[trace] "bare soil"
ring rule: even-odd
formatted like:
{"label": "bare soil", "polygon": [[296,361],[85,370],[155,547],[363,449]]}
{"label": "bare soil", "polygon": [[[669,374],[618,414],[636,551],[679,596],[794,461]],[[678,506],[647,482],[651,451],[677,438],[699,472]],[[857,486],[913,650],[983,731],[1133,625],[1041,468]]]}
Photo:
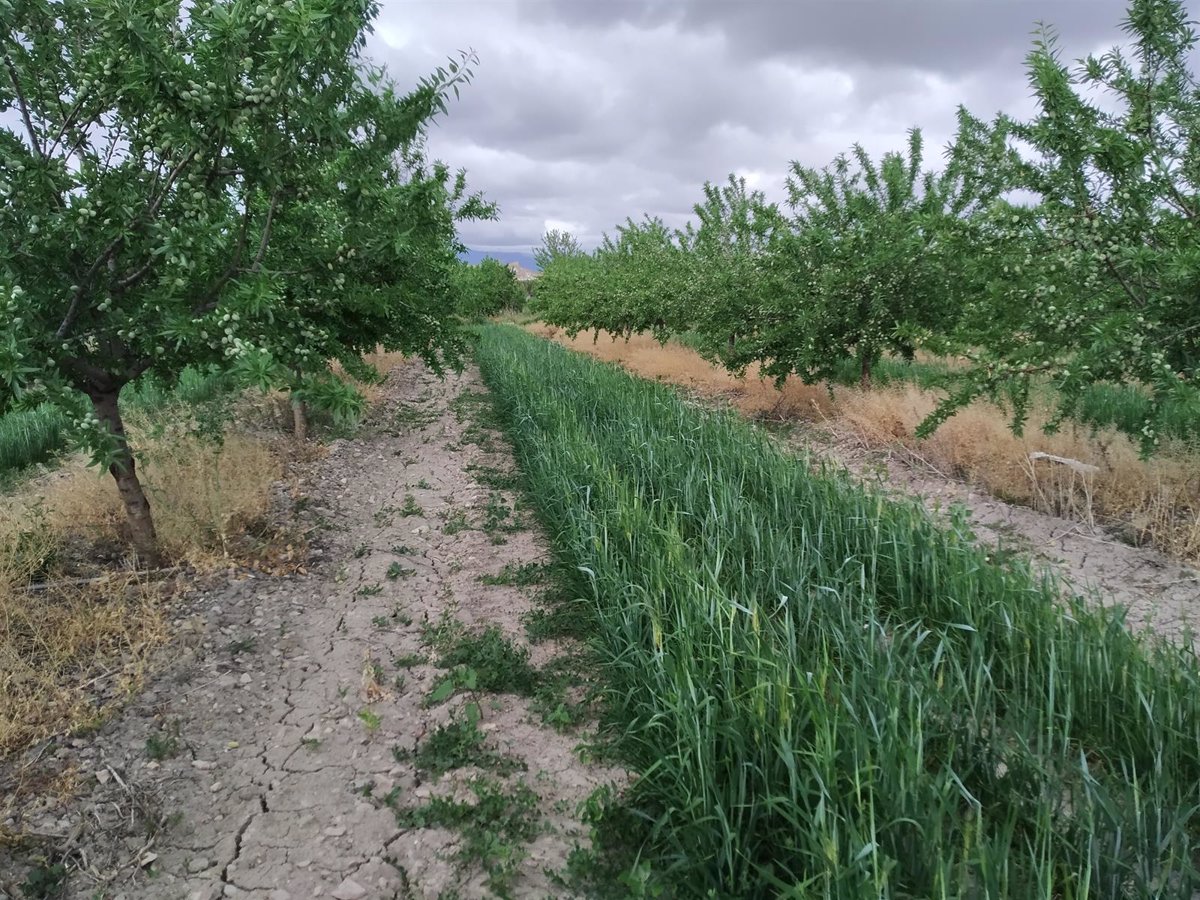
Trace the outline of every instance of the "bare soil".
{"label": "bare soil", "polygon": [[[517,645],[525,645],[523,617],[534,605],[533,589],[480,582],[505,566],[545,560],[548,545],[511,494],[475,482],[468,465],[512,469],[511,452],[500,436],[476,424],[469,406],[454,400],[483,390],[475,371],[442,381],[415,362],[395,371],[381,401],[356,438],[338,441],[301,478],[302,498],[281,498],[279,515],[297,517],[312,533],[312,566],[305,573],[276,579],[241,570],[197,587],[171,610],[178,638],[159,676],[117,717],[92,734],[48,741],[0,765],[0,791],[21,791],[29,800],[0,826],[23,837],[0,849],[0,897],[21,897],[25,879],[66,874],[64,897],[115,898],[409,898],[565,895],[551,880],[575,845],[588,842],[576,808],[598,786],[625,780],[623,771],[580,761],[585,732],[561,733],[543,723],[524,696],[460,692],[444,703],[429,703],[430,692],[447,673],[428,644],[429,630],[454,618],[469,628],[496,626]],[[397,817],[443,796],[473,803],[472,780],[484,777],[507,792],[525,784],[536,796],[534,839],[503,846],[489,876],[481,858],[462,858],[462,833],[444,827],[400,826]],[[410,755],[428,735],[464,712],[467,703],[477,703],[487,750],[514,760],[504,777],[470,765],[436,776],[420,772]],[[543,665],[570,647],[543,643],[532,648],[534,665]],[[495,527],[497,508],[510,510],[499,529]],[[506,865],[500,888],[493,876]]]}

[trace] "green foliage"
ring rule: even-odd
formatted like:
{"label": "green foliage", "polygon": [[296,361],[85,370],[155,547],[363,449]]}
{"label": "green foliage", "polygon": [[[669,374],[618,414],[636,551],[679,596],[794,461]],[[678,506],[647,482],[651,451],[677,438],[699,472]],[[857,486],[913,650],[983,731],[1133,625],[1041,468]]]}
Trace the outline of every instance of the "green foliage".
{"label": "green foliage", "polygon": [[551,229],[545,233],[541,243],[533,252],[535,262],[539,268],[543,270],[558,259],[582,256],[584,253],[578,241],[571,233],[555,229]]}
{"label": "green foliage", "polygon": [[444,725],[438,727],[424,739],[412,753],[398,748],[393,753],[398,761],[412,761],[420,772],[437,776],[454,769],[471,766],[495,772],[502,776],[525,770],[525,764],[520,760],[484,746],[484,735],[478,726],[481,716],[481,709],[477,703],[469,703],[464,708],[463,713]]}
{"label": "green foliage", "polygon": [[145,741],[145,750],[147,758],[156,761],[160,761],[173,758],[183,749],[183,743],[180,731],[180,723],[176,720],[159,731],[151,733]]}
{"label": "green foliage", "polygon": [[51,459],[63,446],[62,435],[68,424],[65,415],[56,406],[46,403],[29,410],[14,410],[0,417],[0,472],[6,472]]}
{"label": "green foliage", "polygon": [[0,299],[9,326],[0,340],[0,383],[5,405],[51,400],[68,412],[67,437],[89,447],[121,482],[137,549],[156,557],[153,530],[123,431],[118,399],[122,387],[150,371],[173,383],[187,365],[214,365],[265,385],[282,384],[340,417],[354,416],[362,402],[332,376],[331,360],[354,372],[376,346],[420,354],[436,367],[457,361],[464,344],[448,315],[458,246],[455,222],[495,212],[442,164],[427,165],[419,150],[424,127],[471,78],[471,55],[452,61],[405,94],[360,56],[377,6],[360,0],[209,0],[128,4],[111,0],[21,0],[2,6],[0,110],[11,110],[0,131]]}
{"label": "green foliage", "polygon": [[[0,475],[14,472],[32,464],[49,462],[60,452],[70,446],[68,437],[71,427],[70,414],[54,404],[41,403],[31,409],[13,408],[0,416]],[[201,370],[189,367],[184,369],[175,385],[171,388],[164,379],[147,374],[126,386],[122,393],[122,404],[141,413],[156,413],[168,408],[190,406],[197,428],[221,416],[215,405],[234,387],[233,379],[218,370]]]}
{"label": "green foliage", "polygon": [[539,680],[538,672],[530,665],[528,649],[514,645],[497,626],[490,626],[477,633],[460,633],[453,642],[442,651],[438,664],[441,668],[468,667],[476,673],[475,689],[485,692],[531,694],[536,690]]}
{"label": "green foliage", "polygon": [[685,330],[698,351],[738,372],[754,361],[777,378],[796,373],[809,382],[839,378],[845,359],[855,356],[861,381],[869,381],[874,366],[889,352],[911,359],[916,345],[932,342],[954,326],[962,282],[950,275],[959,213],[968,203],[962,180],[923,172],[921,134],[913,130],[906,154],[887,154],[877,166],[860,147],[822,171],[794,164],[788,183],[791,218],[734,176],[724,186],[704,185],[704,200],[694,208],[698,224],[674,233],[654,218],[624,224],[591,255],[569,255],[549,260],[535,292],[535,309],[548,322],[577,330],[602,329],[619,336],[649,331],[661,340]]}
{"label": "green foliage", "polygon": [[678,235],[677,240],[687,260],[687,294],[677,299],[672,308],[677,310],[675,332],[691,329],[697,350],[709,358],[718,360],[732,369],[740,370],[757,357],[759,334],[770,326],[763,316],[769,293],[774,289],[769,262],[780,239],[786,234],[786,224],[777,206],[768,203],[761,191],[748,191],[745,181],[731,176],[724,185],[704,184],[704,199],[693,208],[699,224]]}
{"label": "green foliage", "polygon": [[415,569],[407,568],[396,562],[389,563],[389,565],[384,575],[390,580],[395,580],[402,577],[407,577],[415,574]]}
{"label": "green foliage", "polygon": [[527,785],[518,782],[510,789],[490,778],[474,778],[468,785],[475,796],[473,801],[457,801],[444,797],[434,797],[424,806],[408,808],[393,805],[399,826],[409,828],[443,827],[458,831],[462,838],[457,858],[467,865],[480,864],[488,874],[488,887],[500,897],[511,897],[511,882],[526,853],[523,847],[541,834],[542,826],[537,809],[539,798]]}
{"label": "green foliage", "polygon": [[506,563],[501,572],[495,575],[486,574],[479,576],[479,581],[484,584],[493,585],[530,586],[541,582],[546,578],[547,566],[543,563],[532,562],[522,564]]}
{"label": "green foliage", "polygon": [[456,303],[459,314],[469,320],[479,321],[502,312],[520,310],[526,301],[525,293],[518,284],[511,270],[501,262],[490,258],[486,258],[476,265],[460,263],[455,271]]}
{"label": "green foliage", "polygon": [[[1009,404],[1018,431],[1040,384],[1051,384],[1056,415],[1047,424],[1051,432],[1067,417],[1116,425],[1152,452],[1163,435],[1194,436],[1200,412],[1200,324],[1193,290],[1200,275],[1200,142],[1200,88],[1191,67],[1198,37],[1182,0],[1132,0],[1125,23],[1126,45],[1068,66],[1060,57],[1054,32],[1044,27],[1028,60],[1029,79],[1038,110],[1028,122],[1002,115],[989,124],[961,109],[957,135],[943,173],[924,171],[920,131],[912,130],[907,150],[873,161],[860,146],[821,170],[793,163],[787,180],[788,214],[734,178],[720,188],[707,184],[693,226],[672,232],[657,219],[629,220],[591,254],[544,252],[544,273],[535,290],[535,312],[571,333],[600,328],[619,336],[648,331],[660,339],[685,331],[698,351],[738,373],[754,362],[776,378],[798,373],[805,381],[845,381],[846,361],[853,358],[863,385],[889,355],[911,360],[917,347],[968,355],[973,365],[943,382],[945,400],[921,428],[926,435],[962,406],[983,395]],[[1106,415],[1093,400],[1126,387],[1149,398],[1135,414],[1136,397]]]}
{"label": "green foliage", "polygon": [[915,501],[892,500],[813,460],[788,456],[736,416],[704,413],[670,391],[511,329],[489,328],[477,355],[559,557],[587,579],[593,644],[600,657],[616,749],[640,776],[621,796],[623,830],[654,870],[626,871],[636,883],[674,885],[677,896],[1034,897],[1057,885],[1079,896],[1190,895],[1200,886],[1192,839],[1200,822],[1200,668],[1192,651],[1133,636],[1119,614],[1065,595],[1015,557],[991,561],[961,516],[940,525]]}
{"label": "green foliage", "polygon": [[46,900],[61,896],[65,893],[68,881],[67,869],[61,862],[43,864],[31,869],[25,880],[20,886],[22,895],[30,900]]}
{"label": "green foliage", "polygon": [[777,271],[780,283],[768,292],[760,314],[767,320],[755,353],[769,375],[783,376],[796,372],[807,382],[832,378],[843,359],[852,352],[858,362],[862,383],[869,384],[873,368],[886,351],[911,359],[916,346],[952,330],[960,290],[946,233],[957,222],[951,210],[965,201],[950,194],[948,181],[922,170],[922,138],[914,128],[905,153],[888,153],[877,166],[861,146],[854,146],[851,158],[840,157],[827,169],[816,170],[793,163],[787,187],[795,219],[781,235],[765,265]]}
{"label": "green foliage", "polygon": [[382,722],[381,717],[370,709],[365,708],[358,711],[357,716],[364,724],[368,731],[374,731],[378,729]]}
{"label": "green foliage", "polygon": [[607,237],[593,254],[562,254],[547,260],[535,286],[531,308],[549,323],[563,326],[572,334],[585,329],[603,329],[615,336],[651,331],[665,338],[685,306],[688,292],[687,259],[675,235],[660,220],[648,218],[641,222],[628,221],[617,229],[616,237]]}
{"label": "green foliage", "polygon": [[1022,422],[1031,378],[1047,376],[1058,391],[1058,420],[1077,413],[1090,384],[1143,384],[1152,398],[1140,423],[1115,423],[1139,438],[1148,453],[1169,429],[1168,409],[1200,410],[1195,380],[1200,371],[1200,312],[1193,290],[1200,275],[1200,148],[1195,139],[1200,122],[1200,91],[1190,67],[1197,37],[1184,4],[1175,0],[1132,0],[1125,24],[1127,45],[1069,66],[1061,60],[1054,32],[1044,27],[1028,60],[1029,81],[1038,109],[1028,122],[1002,116],[989,125],[962,111],[960,136],[955,149],[957,167],[998,191],[1021,192],[1033,202],[997,202],[972,222],[978,252],[970,257],[975,279],[986,284],[986,294],[968,309],[969,337],[982,348],[970,384],[945,404],[932,425],[977,394],[1009,390],[1017,383],[1015,424]]}

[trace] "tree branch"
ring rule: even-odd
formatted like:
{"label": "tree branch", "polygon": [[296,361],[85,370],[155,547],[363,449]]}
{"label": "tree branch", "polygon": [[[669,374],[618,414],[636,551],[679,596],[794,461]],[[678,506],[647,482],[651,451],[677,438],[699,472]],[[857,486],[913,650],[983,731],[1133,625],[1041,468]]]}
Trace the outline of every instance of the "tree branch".
{"label": "tree branch", "polygon": [[3,58],[9,74],[9,78],[17,98],[24,122],[27,129],[34,152],[39,156],[46,158],[39,141],[33,123],[28,104],[20,87],[15,65],[6,50]]}
{"label": "tree branch", "polygon": [[82,298],[90,287],[91,282],[102,267],[112,260],[123,245],[128,233],[132,232],[156,215],[177,177],[196,152],[192,151],[176,164],[159,194],[141,214],[128,226],[127,231],[114,238],[89,268],[77,286],[67,311],[55,334],[56,340],[61,340],[67,335],[77,319]]}
{"label": "tree branch", "polygon": [[[228,281],[236,275],[241,268],[241,259],[244,252],[249,229],[251,210],[248,203],[243,216],[241,232],[232,263],[207,291],[210,298],[215,297]],[[263,259],[264,259],[280,197],[278,188],[272,196],[258,250],[249,271],[255,273],[261,271]],[[193,318],[203,316],[219,306],[220,299],[210,299],[192,309]]]}
{"label": "tree branch", "polygon": [[1104,258],[1106,266],[1112,275],[1117,281],[1136,308],[1142,309],[1146,304],[1143,299],[1137,296],[1126,279],[1122,275],[1110,256],[1106,254]]}
{"label": "tree branch", "polygon": [[82,380],[102,390],[113,389],[116,379],[108,372],[101,368],[78,357],[69,356],[61,358],[59,362],[62,367],[72,372]]}
{"label": "tree branch", "polygon": [[66,137],[73,126],[77,115],[87,99],[87,95],[85,94],[79,97],[71,110],[63,116],[63,121],[57,134],[51,144],[46,151],[46,155],[49,156],[54,153],[57,149],[61,141]]}
{"label": "tree branch", "polygon": [[153,267],[155,259],[152,255],[143,265],[133,272],[117,281],[115,287],[116,291],[123,294],[143,280]]}
{"label": "tree branch", "polygon": [[280,192],[277,188],[272,196],[271,203],[267,215],[258,251],[250,271],[254,273],[260,272],[270,236],[274,218],[278,205]]}
{"label": "tree branch", "polygon": [[78,317],[80,302],[98,271],[113,258],[124,241],[125,236],[121,235],[113,239],[97,259],[91,265],[75,289],[67,311],[55,334],[55,340],[61,340],[66,336]]}

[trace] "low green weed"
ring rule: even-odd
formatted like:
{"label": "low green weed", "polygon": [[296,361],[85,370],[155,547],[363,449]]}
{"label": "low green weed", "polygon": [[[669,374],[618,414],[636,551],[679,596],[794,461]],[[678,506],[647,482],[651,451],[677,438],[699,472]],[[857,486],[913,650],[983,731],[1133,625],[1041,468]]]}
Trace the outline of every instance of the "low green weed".
{"label": "low green weed", "polygon": [[413,808],[400,807],[392,801],[398,824],[405,828],[441,827],[457,831],[462,838],[457,857],[465,865],[480,864],[488,876],[488,888],[501,897],[510,897],[514,877],[527,854],[525,847],[541,833],[543,828],[538,810],[539,798],[527,785],[520,783],[508,787],[490,778],[478,777],[468,784],[475,797],[474,802],[459,802],[443,797],[434,797],[426,805]]}
{"label": "low green weed", "polygon": [[481,716],[479,704],[471,703],[465,706],[462,713],[448,723],[435,729],[412,752],[398,748],[392,752],[398,761],[411,761],[418,770],[428,775],[437,776],[451,770],[471,766],[491,771],[503,777],[526,769],[523,761],[488,748],[485,744],[485,738],[478,726]]}

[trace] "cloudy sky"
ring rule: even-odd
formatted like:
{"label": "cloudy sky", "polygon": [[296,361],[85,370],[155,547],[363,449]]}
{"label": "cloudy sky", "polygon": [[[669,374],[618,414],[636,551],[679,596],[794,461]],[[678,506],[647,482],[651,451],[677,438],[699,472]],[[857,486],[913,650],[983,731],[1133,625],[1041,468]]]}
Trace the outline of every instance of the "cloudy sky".
{"label": "cloudy sky", "polygon": [[477,251],[528,252],[547,228],[568,228],[588,246],[626,217],[650,213],[682,225],[706,180],[722,181],[733,171],[777,199],[790,161],[822,166],[857,141],[876,154],[902,147],[907,128],[922,127],[931,164],[939,164],[959,103],[979,115],[1031,110],[1022,64],[1037,20],[1057,26],[1064,54],[1071,59],[1120,42],[1125,0],[385,0],[369,52],[403,83],[411,83],[460,49],[473,48],[480,58],[473,83],[432,131],[430,153],[468,171],[471,183],[501,205],[500,221],[465,225],[463,240]]}

